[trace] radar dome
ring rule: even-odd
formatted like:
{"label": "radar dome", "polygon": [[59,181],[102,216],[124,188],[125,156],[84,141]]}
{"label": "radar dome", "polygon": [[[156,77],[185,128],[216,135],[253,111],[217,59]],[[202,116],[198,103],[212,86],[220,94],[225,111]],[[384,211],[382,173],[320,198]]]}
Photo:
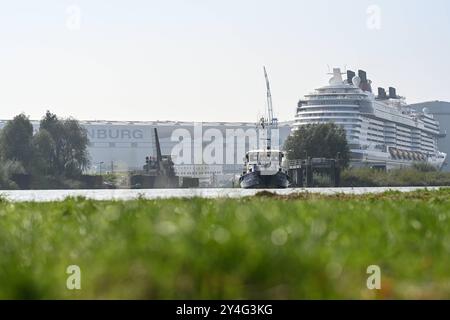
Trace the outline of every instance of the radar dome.
{"label": "radar dome", "polygon": [[354,78],[353,76],[352,82],[354,86],[359,87],[361,83],[361,78],[359,76],[355,76]]}

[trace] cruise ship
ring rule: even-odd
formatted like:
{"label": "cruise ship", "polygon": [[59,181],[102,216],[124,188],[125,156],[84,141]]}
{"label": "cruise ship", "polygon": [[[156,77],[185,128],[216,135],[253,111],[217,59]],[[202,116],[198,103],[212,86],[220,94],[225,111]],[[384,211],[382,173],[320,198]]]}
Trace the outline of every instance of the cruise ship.
{"label": "cruise ship", "polygon": [[329,81],[329,85],[319,88],[299,101],[296,114],[295,127],[316,123],[326,123],[333,122],[343,127],[346,131],[351,154],[351,166],[356,167],[367,166],[377,168],[392,169],[409,166],[418,162],[427,163],[439,169],[444,165],[447,155],[439,151],[437,142],[439,138],[445,137],[445,133],[441,133],[439,124],[427,109],[417,111],[407,105],[405,98],[398,95],[394,86],[387,90],[379,87],[376,95],[372,91],[372,82],[368,79],[366,71],[359,70],[357,74],[350,70],[343,74],[339,68],[335,68]]}

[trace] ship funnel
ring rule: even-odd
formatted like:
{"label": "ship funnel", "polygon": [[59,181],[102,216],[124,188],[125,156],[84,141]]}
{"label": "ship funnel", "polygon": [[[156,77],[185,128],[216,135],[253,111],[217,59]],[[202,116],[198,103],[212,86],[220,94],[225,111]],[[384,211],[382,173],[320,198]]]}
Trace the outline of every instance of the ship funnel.
{"label": "ship funnel", "polygon": [[347,81],[350,85],[351,84],[353,83],[353,79],[356,75],[356,73],[350,70],[347,70]]}
{"label": "ship funnel", "polygon": [[361,79],[362,83],[368,82],[367,81],[367,74],[366,72],[362,70],[358,70],[358,75]]}
{"label": "ship funnel", "polygon": [[389,87],[389,98],[394,99],[398,98],[396,91],[397,90],[393,87]]}
{"label": "ship funnel", "polygon": [[380,87],[378,89],[378,98],[381,99],[387,99],[387,94],[385,89]]}
{"label": "ship funnel", "polygon": [[358,70],[358,75],[361,80],[361,85],[360,87],[363,91],[372,92],[371,83],[367,78],[367,74],[366,72],[362,70]]}

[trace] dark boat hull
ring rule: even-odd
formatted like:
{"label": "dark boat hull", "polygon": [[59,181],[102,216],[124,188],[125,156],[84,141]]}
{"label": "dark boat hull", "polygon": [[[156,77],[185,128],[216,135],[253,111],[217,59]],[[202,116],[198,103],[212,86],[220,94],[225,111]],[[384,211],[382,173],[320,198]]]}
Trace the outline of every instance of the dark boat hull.
{"label": "dark boat hull", "polygon": [[277,174],[273,175],[266,176],[262,175],[258,172],[251,172],[245,174],[241,176],[239,180],[241,188],[250,189],[272,189],[288,188],[289,184],[289,178],[287,174],[283,172],[278,172]]}

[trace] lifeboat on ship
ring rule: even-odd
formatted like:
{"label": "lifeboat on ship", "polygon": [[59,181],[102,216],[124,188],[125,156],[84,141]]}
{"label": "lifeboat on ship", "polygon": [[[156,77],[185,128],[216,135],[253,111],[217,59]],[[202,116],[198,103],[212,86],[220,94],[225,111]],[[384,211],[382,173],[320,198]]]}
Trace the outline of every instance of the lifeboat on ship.
{"label": "lifeboat on ship", "polygon": [[391,157],[395,159],[397,154],[396,153],[396,149],[394,148],[389,148],[389,152],[391,156]]}
{"label": "lifeboat on ship", "polygon": [[408,160],[413,160],[413,156],[412,152],[408,151],[407,152],[407,156]]}

